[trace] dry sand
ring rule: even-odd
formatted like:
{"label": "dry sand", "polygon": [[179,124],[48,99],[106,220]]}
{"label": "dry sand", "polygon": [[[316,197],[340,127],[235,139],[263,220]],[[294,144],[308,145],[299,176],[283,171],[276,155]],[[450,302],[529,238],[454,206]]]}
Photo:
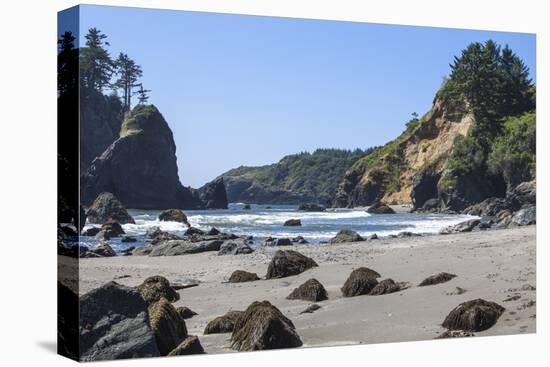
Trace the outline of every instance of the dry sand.
{"label": "dry sand", "polygon": [[[496,325],[475,336],[527,333],[536,331],[536,291],[521,289],[525,284],[536,286],[536,226],[451,235],[379,240],[366,242],[333,245],[284,247],[295,249],[315,260],[320,265],[297,276],[236,284],[224,283],[233,271],[239,269],[255,272],[263,278],[273,253],[281,248],[261,248],[249,255],[217,256],[216,252],[170,257],[147,257],[139,256],[87,259],[80,260],[80,293],[82,294],[111,280],[134,287],[151,275],[163,275],[172,282],[185,282],[189,279],[200,281],[200,286],[180,290],[181,299],[174,305],[191,307],[198,315],[186,321],[190,334],[198,335],[207,353],[231,351],[228,347],[230,334],[203,335],[204,328],[210,320],[231,310],[243,310],[254,300],[268,300],[293,321],[305,347],[318,346],[419,340],[432,339],[445,330],[440,325],[448,313],[461,302],[477,298],[494,301],[507,308]],[[342,298],[340,288],[352,270],[361,266],[367,266],[379,272],[385,278],[410,282],[412,287],[394,294]],[[284,299],[292,290],[310,278],[317,278],[328,290],[329,300],[317,303],[323,307],[311,314],[299,314],[311,303],[303,301]],[[426,287],[416,287],[424,278],[440,272],[454,273],[458,276],[447,283]],[[466,292],[460,295],[454,294],[456,287],[464,288]],[[504,301],[511,296],[514,300]]]}

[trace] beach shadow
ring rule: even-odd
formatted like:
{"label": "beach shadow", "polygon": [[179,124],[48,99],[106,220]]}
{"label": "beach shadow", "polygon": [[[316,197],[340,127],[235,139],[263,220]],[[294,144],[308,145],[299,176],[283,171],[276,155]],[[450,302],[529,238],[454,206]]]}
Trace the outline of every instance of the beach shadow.
{"label": "beach shadow", "polygon": [[47,351],[54,354],[57,354],[57,342],[55,341],[50,341],[52,340],[48,341],[38,341],[36,342],[37,346],[38,346]]}

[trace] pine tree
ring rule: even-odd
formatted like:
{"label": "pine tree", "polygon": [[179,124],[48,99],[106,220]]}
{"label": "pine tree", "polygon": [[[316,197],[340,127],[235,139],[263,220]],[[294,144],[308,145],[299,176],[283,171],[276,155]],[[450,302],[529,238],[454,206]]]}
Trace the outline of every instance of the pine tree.
{"label": "pine tree", "polygon": [[147,103],[147,102],[149,98],[148,93],[152,91],[150,90],[144,89],[142,84],[139,84],[140,87],[137,92],[138,96],[138,103],[142,105]]}
{"label": "pine tree", "polygon": [[120,77],[114,82],[114,87],[122,89],[123,106],[125,111],[128,111],[131,107],[131,98],[134,93],[134,89],[141,85],[136,82],[142,75],[141,67],[134,62],[127,54],[120,53],[114,64],[116,68],[116,74]]}
{"label": "pine tree", "polygon": [[78,87],[78,49],[74,47],[75,38],[72,34],[72,32],[65,32],[58,41],[58,91],[59,95],[62,95],[72,91],[76,91]]}
{"label": "pine tree", "polygon": [[83,87],[92,88],[102,93],[104,87],[110,84],[109,83],[113,72],[113,62],[110,57],[109,53],[104,46],[109,46],[109,43],[104,40],[108,37],[100,32],[97,28],[90,28],[86,37],[86,47],[81,48],[80,57],[81,57],[80,64],[81,69],[80,72]]}

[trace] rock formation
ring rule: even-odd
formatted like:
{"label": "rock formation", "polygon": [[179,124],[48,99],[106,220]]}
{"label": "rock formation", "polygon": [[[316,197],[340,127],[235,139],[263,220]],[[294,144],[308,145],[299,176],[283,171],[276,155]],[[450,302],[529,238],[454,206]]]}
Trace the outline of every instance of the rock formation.
{"label": "rock formation", "polygon": [[460,330],[474,332],[486,330],[493,326],[506,309],[494,302],[487,301],[482,299],[476,299],[462,303],[450,312],[443,322],[442,326],[451,330]]}
{"label": "rock formation", "polygon": [[201,194],[201,198],[205,205],[207,209],[228,209],[228,202],[226,190],[223,177],[219,177],[204,186],[199,190]]}
{"label": "rock formation", "polygon": [[159,220],[162,221],[170,221],[183,223],[189,226],[191,225],[188,222],[187,217],[184,212],[180,209],[168,209],[164,211],[159,215]]}
{"label": "rock formation", "polygon": [[231,337],[231,348],[240,351],[247,351],[284,348],[300,347],[302,342],[291,320],[286,317],[275,307],[267,301],[252,303],[238,319],[234,327]]}
{"label": "rock formation", "polygon": [[294,300],[297,299],[306,301],[317,302],[322,301],[328,299],[327,291],[324,287],[318,280],[314,279],[310,279],[304,283],[297,288],[292,291],[286,298],[290,300]]}
{"label": "rock formation", "polygon": [[281,278],[299,274],[311,268],[318,266],[316,262],[312,259],[296,251],[290,250],[283,251],[282,249],[276,252],[268,266],[266,277],[266,279]]}
{"label": "rock formation", "polygon": [[350,229],[343,229],[338,232],[336,236],[329,240],[329,243],[334,244],[338,243],[355,242],[364,241],[365,239],[356,232]]}
{"label": "rock formation", "polygon": [[194,316],[198,314],[187,307],[179,307],[177,308],[176,309],[177,313],[184,319],[188,319],[193,317]]}
{"label": "rock formation", "polygon": [[389,206],[385,204],[380,201],[377,201],[371,205],[366,211],[371,214],[395,214],[395,211]]}
{"label": "rock formation", "polygon": [[228,280],[229,283],[239,283],[246,282],[255,281],[260,279],[256,273],[253,273],[241,270],[237,270],[233,272]]}
{"label": "rock formation", "polygon": [[197,336],[189,336],[183,340],[179,345],[168,354],[168,356],[179,356],[183,355],[202,354],[205,352]]}
{"label": "rock formation", "polygon": [[85,361],[92,361],[116,359],[153,357],[160,355],[149,320],[146,303],[136,290],[118,284],[114,282],[110,282],[99,288],[91,291],[80,298],[80,360]]}
{"label": "rock formation", "polygon": [[163,297],[159,301],[149,306],[148,310],[150,318],[150,322],[159,352],[161,356],[166,356],[173,350],[188,336],[185,322],[178,313],[172,304]]}
{"label": "rock formation", "polygon": [[137,289],[140,293],[145,301],[150,305],[157,302],[163,298],[170,302],[175,302],[179,300],[179,294],[171,287],[169,282],[166,278],[156,275],[158,276],[152,276],[145,279],[142,284],[137,287]]}
{"label": "rock formation", "polygon": [[176,148],[171,130],[161,114],[153,105],[138,105],[122,125],[119,138],[110,145],[100,156],[95,159],[87,170],[81,175],[81,199],[84,204],[90,204],[100,192],[112,192],[127,207],[143,209],[167,209],[171,208],[190,209],[199,209],[204,207],[197,191],[186,187],[182,186],[179,180],[176,158]]}
{"label": "rock formation", "polygon": [[377,278],[381,277],[379,273],[371,269],[365,267],[361,267],[352,271],[341,289],[343,297],[352,297],[356,296],[369,294],[374,288],[378,283]]}
{"label": "rock formation", "polygon": [[204,335],[209,334],[228,333],[233,331],[238,318],[245,312],[241,311],[229,311],[224,315],[216,318],[208,323],[204,331]]}
{"label": "rock formation", "polygon": [[125,224],[130,223],[134,224],[135,222],[121,203],[111,192],[102,192],[95,199],[92,204],[88,209],[86,213],[87,218],[90,223],[102,224],[111,221],[115,221],[121,224]]}

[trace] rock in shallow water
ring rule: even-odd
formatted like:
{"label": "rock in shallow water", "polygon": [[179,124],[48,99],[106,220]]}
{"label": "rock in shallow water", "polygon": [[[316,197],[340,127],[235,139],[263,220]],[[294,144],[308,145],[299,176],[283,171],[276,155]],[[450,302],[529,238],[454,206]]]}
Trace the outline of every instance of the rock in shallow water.
{"label": "rock in shallow water", "polygon": [[159,352],[149,320],[146,304],[141,295],[134,289],[120,285],[114,282],[110,282],[99,288],[91,291],[80,298],[80,348],[82,361],[93,361],[117,359],[153,357],[158,356]]}
{"label": "rock in shallow water", "polygon": [[395,211],[389,206],[379,201],[377,201],[369,207],[366,211],[371,214],[395,214]]}
{"label": "rock in shallow water", "polygon": [[252,303],[238,319],[235,325],[231,338],[231,348],[240,351],[247,351],[284,348],[300,347],[302,342],[291,320],[286,317],[275,307],[267,301]]}
{"label": "rock in shallow water", "polygon": [[266,279],[281,278],[299,274],[311,268],[318,266],[316,262],[312,259],[296,251],[290,250],[278,250],[275,254],[268,266],[266,277]]}
{"label": "rock in shallow water", "polygon": [[283,225],[286,226],[301,226],[302,224],[300,219],[290,219],[286,221],[285,221]]}
{"label": "rock in shallow water", "polygon": [[190,226],[188,222],[187,217],[184,212],[180,209],[168,209],[164,211],[159,215],[159,220],[162,221],[167,221],[178,222],[186,224],[188,226]]}

